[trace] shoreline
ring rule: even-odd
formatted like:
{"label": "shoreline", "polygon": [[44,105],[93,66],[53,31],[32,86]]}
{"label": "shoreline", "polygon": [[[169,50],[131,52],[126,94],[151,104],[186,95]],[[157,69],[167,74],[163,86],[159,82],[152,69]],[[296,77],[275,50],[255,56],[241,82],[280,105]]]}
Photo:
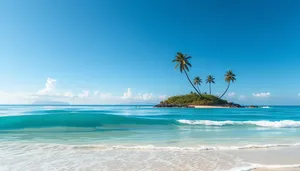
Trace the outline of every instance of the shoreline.
{"label": "shoreline", "polygon": [[[6,160],[0,161],[0,165],[11,170],[15,170],[21,168],[25,170],[38,170],[42,166],[49,168],[50,170],[63,169],[70,171],[79,167],[85,170],[119,170],[118,166],[122,165],[122,170],[130,170],[135,171],[144,169],[161,171],[170,170],[178,171],[187,170],[199,170],[214,171],[218,170],[235,171],[300,171],[297,161],[299,161],[299,148],[277,148],[266,150],[259,149],[245,150],[228,150],[221,152],[219,150],[207,151],[189,150],[185,151],[171,149],[167,150],[157,149],[126,149],[110,148],[106,149],[99,146],[82,145],[76,146],[68,144],[39,144],[29,143],[25,144],[20,142],[12,145],[8,145],[4,150],[10,149],[19,150],[16,152],[22,152],[22,155],[17,155],[8,153],[8,163]],[[32,150],[23,151],[24,147],[30,149],[39,148],[33,159],[29,157],[32,156]],[[18,165],[10,165],[12,158],[22,162]],[[54,165],[47,165],[47,162],[54,163]],[[143,158],[142,162],[135,162],[139,160]]]}
{"label": "shoreline", "polygon": [[174,104],[158,104],[153,107],[162,108],[201,108],[199,109],[204,108],[202,109],[207,108],[205,109],[214,108],[261,108],[258,106],[252,106],[254,105],[247,106],[235,105],[237,104],[233,105],[190,105]]}
{"label": "shoreline", "polygon": [[231,108],[229,107],[223,106],[219,106],[205,105],[189,105],[190,108]]}

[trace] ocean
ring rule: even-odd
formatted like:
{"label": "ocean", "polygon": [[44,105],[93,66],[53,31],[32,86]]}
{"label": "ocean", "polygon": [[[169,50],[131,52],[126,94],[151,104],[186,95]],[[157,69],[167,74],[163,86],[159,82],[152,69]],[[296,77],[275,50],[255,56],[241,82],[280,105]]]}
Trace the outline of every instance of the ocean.
{"label": "ocean", "polygon": [[117,105],[103,106],[52,106],[30,105],[1,105],[0,110],[0,171],[22,170],[39,171],[43,170],[84,171],[105,170],[109,171],[120,170],[184,170],[223,171],[228,170],[233,171],[252,170],[256,168],[290,168],[299,167],[300,154],[300,107],[294,106],[273,106],[261,108],[227,108],[215,109],[171,108],[155,108],[145,105],[121,106]]}

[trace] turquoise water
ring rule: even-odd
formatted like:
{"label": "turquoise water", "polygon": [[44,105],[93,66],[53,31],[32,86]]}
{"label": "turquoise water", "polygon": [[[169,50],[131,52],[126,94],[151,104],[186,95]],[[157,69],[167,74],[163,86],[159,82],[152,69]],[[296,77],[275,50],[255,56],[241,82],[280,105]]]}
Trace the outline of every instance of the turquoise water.
{"label": "turquoise water", "polygon": [[[0,106],[0,157],[9,156],[14,159],[17,154],[24,153],[30,155],[47,150],[47,157],[58,155],[58,151],[78,152],[77,149],[82,149],[81,154],[87,149],[116,150],[148,150],[165,151],[169,152],[173,150],[178,152],[182,150],[189,151],[212,151],[253,149],[285,147],[296,147],[300,145],[300,107],[292,106],[271,106],[267,108],[215,109],[158,108],[154,108],[151,106],[48,106],[15,105],[11,106]],[[9,163],[5,162],[0,163],[3,168],[0,167],[0,170],[8,170],[13,169]],[[114,151],[116,155],[120,155],[119,152]],[[135,151],[130,154],[136,153],[141,151]],[[218,153],[219,156],[224,153]]]}
{"label": "turquoise water", "polygon": [[192,146],[212,144],[221,145],[248,145],[248,143],[295,143],[299,142],[300,129],[300,107],[275,107],[252,109],[195,109],[173,108],[154,108],[150,106],[1,106],[0,129],[0,140],[13,141],[56,141],[64,143],[101,143],[134,145],[155,144],[166,146],[172,145],[177,146]]}

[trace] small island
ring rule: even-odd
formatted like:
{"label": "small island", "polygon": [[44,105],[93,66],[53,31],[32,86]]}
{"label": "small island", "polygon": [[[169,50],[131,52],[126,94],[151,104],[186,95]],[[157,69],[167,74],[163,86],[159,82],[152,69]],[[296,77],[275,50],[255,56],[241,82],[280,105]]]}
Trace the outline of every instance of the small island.
{"label": "small island", "polygon": [[154,106],[157,107],[168,107],[187,108],[238,108],[245,107],[238,104],[233,103],[226,100],[221,99],[213,95],[202,94],[202,98],[199,97],[197,93],[191,92],[190,94],[173,96],[168,98],[169,99],[159,102],[161,103]]}
{"label": "small island", "polygon": [[[211,85],[215,83],[215,78],[211,75],[207,75],[206,82],[209,86],[209,94],[201,93],[200,87],[202,83],[202,79],[198,76],[195,77],[192,82],[188,74],[192,66],[189,60],[193,57],[186,54],[180,53],[182,52],[177,52],[175,58],[172,62],[176,62],[175,69],[179,68],[180,73],[184,73],[187,79],[192,87],[195,91],[185,95],[179,95],[170,97],[166,100],[159,102],[161,103],[154,106],[157,107],[175,107],[198,108],[236,108],[247,107],[222,99],[222,98],[227,92],[231,84],[236,81],[236,76],[232,70],[226,71],[224,80],[228,84],[224,92],[221,96],[217,97],[217,96],[211,94]],[[252,108],[256,108],[259,106],[246,106]]]}

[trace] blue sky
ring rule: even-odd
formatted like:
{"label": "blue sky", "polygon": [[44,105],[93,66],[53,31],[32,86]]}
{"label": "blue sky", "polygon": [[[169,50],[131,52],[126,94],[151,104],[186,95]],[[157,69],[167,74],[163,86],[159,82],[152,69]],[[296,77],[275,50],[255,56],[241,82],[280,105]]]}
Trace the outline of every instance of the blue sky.
{"label": "blue sky", "polygon": [[[299,104],[300,82],[299,71],[300,57],[300,14],[299,10],[300,2],[295,0],[285,1],[274,0],[228,1],[191,1],[131,0],[127,1],[115,0],[90,1],[64,0],[41,1],[37,0],[19,1],[2,0],[0,4],[0,91],[1,95],[0,103],[29,103],[37,98],[57,99],[61,98],[74,104],[81,103],[104,104],[102,103],[156,102],[168,96],[190,92],[191,87],[184,76],[174,69],[174,65],[171,61],[178,51],[189,54],[193,57],[191,61],[193,66],[190,73],[191,77],[198,76],[205,78],[209,73],[216,77],[216,84],[212,86],[212,93],[222,93],[225,89],[224,74],[226,70],[231,69],[237,74],[237,82],[229,89],[230,95],[225,97],[230,100],[245,104]],[[201,87],[203,91],[207,91],[208,86],[204,83]],[[79,98],[73,99],[82,95],[85,97]]]}

